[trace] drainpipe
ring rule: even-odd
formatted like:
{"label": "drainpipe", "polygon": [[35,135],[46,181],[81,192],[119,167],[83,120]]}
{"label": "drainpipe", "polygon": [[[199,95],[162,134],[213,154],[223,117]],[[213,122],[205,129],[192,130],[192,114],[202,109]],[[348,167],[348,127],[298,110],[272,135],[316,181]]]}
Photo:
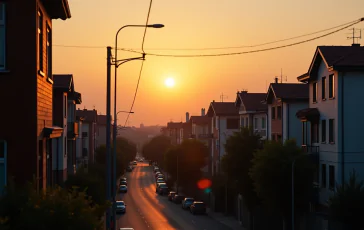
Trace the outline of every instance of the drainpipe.
{"label": "drainpipe", "polygon": [[218,144],[219,142],[218,147],[218,152],[219,160],[218,158],[219,164],[219,173],[221,173],[221,146],[220,148],[221,142],[221,135],[220,122],[220,118],[219,116],[218,123],[218,131],[219,129],[218,134],[219,139]]}
{"label": "drainpipe", "polygon": [[[282,126],[281,131],[281,140],[283,145],[284,143],[284,132],[285,134],[284,129],[284,121],[283,123],[284,119],[283,106],[284,106],[283,101],[281,98],[281,112],[280,110],[281,114],[281,128]],[[288,125],[287,123],[287,127],[288,129]],[[278,110],[277,113],[278,115]]]}
{"label": "drainpipe", "polygon": [[[342,171],[341,169],[342,184],[344,184],[345,180],[345,170],[344,172],[345,166],[345,157],[344,153],[345,149],[344,134],[344,97],[344,79],[345,73],[342,73],[341,79],[342,77],[341,92],[341,118],[342,116],[341,123],[341,142],[342,146],[341,157],[341,161]],[[338,71],[338,75],[339,77],[339,73]],[[335,85],[334,82],[333,85]]]}
{"label": "drainpipe", "polygon": [[57,151],[56,152],[56,157],[57,155],[56,160],[56,165],[57,163],[56,170],[56,180],[58,185],[59,183],[59,142],[60,138],[57,138],[56,147]]}
{"label": "drainpipe", "polygon": [[287,104],[287,140],[290,139],[290,133],[289,131],[290,129],[289,130],[290,126],[289,128],[290,121],[289,117],[290,119],[289,112],[290,104],[287,103],[286,106]]}

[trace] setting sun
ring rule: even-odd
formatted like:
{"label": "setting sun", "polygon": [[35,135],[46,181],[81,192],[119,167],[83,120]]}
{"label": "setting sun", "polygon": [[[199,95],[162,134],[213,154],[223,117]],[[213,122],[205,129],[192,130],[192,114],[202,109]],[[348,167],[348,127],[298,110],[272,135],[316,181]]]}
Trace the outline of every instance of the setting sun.
{"label": "setting sun", "polygon": [[174,79],[172,78],[167,78],[165,81],[165,86],[169,88],[170,88],[174,87],[175,83]]}

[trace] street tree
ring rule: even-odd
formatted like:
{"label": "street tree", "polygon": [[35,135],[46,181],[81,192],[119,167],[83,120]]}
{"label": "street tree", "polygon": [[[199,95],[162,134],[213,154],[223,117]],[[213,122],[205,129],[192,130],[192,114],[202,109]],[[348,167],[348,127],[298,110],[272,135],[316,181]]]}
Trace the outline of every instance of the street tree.
{"label": "street tree", "polygon": [[335,220],[344,225],[342,229],[352,230],[356,229],[360,230],[364,230],[364,225],[361,219],[364,215],[364,182],[358,180],[358,175],[355,170],[353,170],[348,181],[341,185],[336,186],[336,190],[334,193],[334,195],[329,198],[329,212],[331,219]]}
{"label": "street tree", "polygon": [[[5,196],[1,198],[0,202],[2,223],[1,227],[7,227],[15,230],[20,229],[24,230],[37,229],[43,230],[52,229],[58,230],[69,229],[69,230],[84,229],[93,230],[98,229],[102,229],[102,224],[101,217],[108,206],[90,205],[91,200],[85,193],[74,188],[69,191],[60,187],[50,188],[45,192],[38,192],[31,186],[24,188],[8,187]],[[18,199],[22,202],[10,203],[10,202]]]}
{"label": "street tree", "polygon": [[292,164],[295,160],[294,173],[294,178],[295,198],[294,202],[295,206],[295,212],[297,217],[307,209],[310,198],[311,198],[313,186],[313,175],[314,167],[307,154],[303,152],[301,148],[297,146],[295,140],[288,140],[283,144],[279,142],[267,142],[262,150],[257,151],[254,155],[253,164],[250,171],[250,175],[253,180],[255,190],[258,196],[262,201],[264,206],[269,210],[280,215],[284,218],[285,223],[289,225],[291,219],[292,175]]}
{"label": "street tree", "polygon": [[251,129],[247,128],[243,128],[238,132],[234,132],[234,134],[229,137],[226,142],[225,147],[226,154],[222,157],[222,170],[227,174],[228,182],[235,184],[238,193],[242,194],[244,201],[249,209],[251,212],[256,205],[258,200],[254,187],[253,182],[249,174],[249,170],[251,169],[252,165],[252,161],[254,154],[261,146],[260,136],[253,133]]}
{"label": "street tree", "polygon": [[153,161],[157,162],[158,164],[162,164],[164,161],[164,153],[171,147],[171,143],[169,137],[163,135],[159,135],[159,136],[154,137],[148,142],[144,144],[142,151],[143,156],[147,159]]}

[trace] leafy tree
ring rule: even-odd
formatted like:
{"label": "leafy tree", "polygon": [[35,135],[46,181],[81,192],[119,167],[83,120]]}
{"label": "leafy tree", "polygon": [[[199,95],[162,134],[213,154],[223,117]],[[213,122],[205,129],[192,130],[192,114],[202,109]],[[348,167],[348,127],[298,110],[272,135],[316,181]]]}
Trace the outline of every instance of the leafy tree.
{"label": "leafy tree", "polygon": [[244,198],[246,202],[247,206],[250,211],[254,208],[257,203],[257,196],[254,187],[253,182],[249,174],[249,170],[251,169],[252,165],[252,161],[254,154],[260,147],[260,136],[253,133],[250,129],[246,128],[242,128],[239,132],[236,132],[231,136],[227,139],[225,146],[226,153],[222,159],[222,170],[226,173],[228,177],[230,182],[235,183],[236,181],[237,190]]}
{"label": "leafy tree", "polygon": [[[75,229],[90,229],[88,230],[102,229],[101,217],[106,209],[106,206],[90,205],[91,199],[86,197],[86,194],[75,189],[69,191],[60,187],[50,188],[45,192],[37,192],[31,185],[21,189],[13,187],[7,187],[7,194],[0,200],[1,214],[1,218],[6,221],[1,222],[1,228],[7,227],[10,229],[18,230],[37,229],[44,230],[51,229],[60,230],[67,229],[71,230]],[[16,208],[10,202],[15,200],[21,200],[22,203],[16,202]]]}
{"label": "leafy tree", "polygon": [[164,162],[164,153],[171,147],[171,143],[169,137],[163,135],[159,135],[159,136],[154,137],[148,142],[143,146],[142,153],[145,158],[149,160],[157,162],[160,164]]}
{"label": "leafy tree", "polygon": [[289,224],[291,212],[291,197],[292,176],[291,172],[292,168],[292,163],[295,159],[294,175],[295,187],[295,211],[297,216],[307,209],[313,186],[313,166],[309,159],[308,155],[304,153],[296,144],[295,141],[289,140],[283,144],[278,142],[267,142],[262,150],[257,151],[254,155],[253,164],[250,172],[258,197],[262,199],[263,205],[273,212],[277,212],[285,218],[287,224]]}
{"label": "leafy tree", "polygon": [[356,229],[360,230],[364,229],[364,225],[361,218],[364,216],[364,181],[357,181],[357,174],[354,169],[350,175],[349,181],[342,185],[338,185],[335,192],[333,196],[329,198],[329,211],[331,218],[340,222],[345,225],[345,229],[350,230]]}

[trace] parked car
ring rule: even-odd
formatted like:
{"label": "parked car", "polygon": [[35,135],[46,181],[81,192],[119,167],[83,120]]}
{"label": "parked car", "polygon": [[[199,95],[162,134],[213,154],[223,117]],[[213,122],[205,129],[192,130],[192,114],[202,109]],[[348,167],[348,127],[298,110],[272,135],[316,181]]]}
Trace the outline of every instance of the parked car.
{"label": "parked car", "polygon": [[185,198],[185,196],[183,195],[176,194],[173,199],[173,202],[177,204],[180,204]]}
{"label": "parked car", "polygon": [[154,167],[154,172],[155,172],[159,171],[159,167]]}
{"label": "parked car", "polygon": [[158,179],[156,182],[156,184],[161,183],[165,183],[165,180],[163,179]]}
{"label": "parked car", "polygon": [[120,182],[123,181],[127,181],[127,178],[123,177],[125,178],[120,178]]}
{"label": "parked car", "polygon": [[190,210],[193,215],[198,214],[206,214],[206,206],[204,202],[200,201],[195,201],[191,204],[190,209]]}
{"label": "parked car", "polygon": [[194,198],[185,198],[182,202],[182,208],[185,209],[189,209],[192,204],[193,204],[194,200]]}
{"label": "parked car", "polygon": [[128,166],[126,169],[127,172],[132,172],[133,169],[132,166]]}
{"label": "parked car", "polygon": [[126,211],[126,205],[124,201],[116,201],[116,213],[125,213]]}
{"label": "parked car", "polygon": [[169,190],[168,186],[164,183],[165,184],[161,184],[158,188],[158,194],[161,195],[168,194]]}
{"label": "parked car", "polygon": [[127,187],[127,181],[120,181],[120,185],[126,185]]}
{"label": "parked car", "polygon": [[119,188],[119,192],[122,193],[126,193],[127,191],[127,186],[125,185],[120,185]]}
{"label": "parked car", "polygon": [[165,179],[165,176],[163,174],[159,174],[156,179],[156,180],[161,179]]}
{"label": "parked car", "polygon": [[133,161],[133,165],[137,165],[137,161]]}
{"label": "parked car", "polygon": [[171,201],[172,201],[173,198],[177,193],[173,191],[170,191],[168,195],[168,200]]}
{"label": "parked car", "polygon": [[165,183],[157,183],[156,188],[156,193],[158,193],[159,187],[160,186],[162,185],[165,186],[163,185],[167,186],[167,184]]}

